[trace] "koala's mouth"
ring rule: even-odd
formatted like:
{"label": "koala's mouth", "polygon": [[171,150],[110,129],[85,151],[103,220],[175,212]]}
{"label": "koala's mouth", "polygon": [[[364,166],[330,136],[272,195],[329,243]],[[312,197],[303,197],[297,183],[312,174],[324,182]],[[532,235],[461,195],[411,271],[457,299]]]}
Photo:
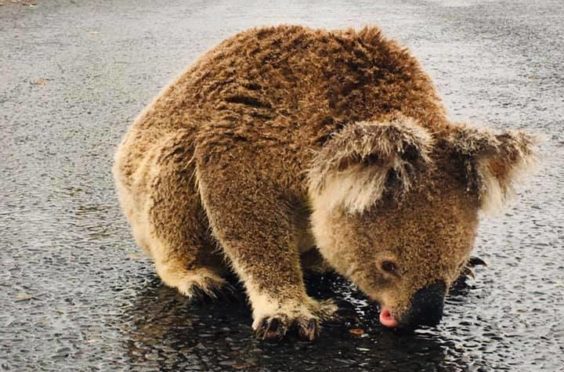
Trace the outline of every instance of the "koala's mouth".
{"label": "koala's mouth", "polygon": [[380,308],[380,313],[379,318],[380,322],[384,327],[392,329],[413,330],[422,326],[428,326],[433,327],[438,325],[443,317],[444,301],[446,294],[446,285],[443,281],[439,281],[423,288],[417,291],[411,300],[411,305],[409,309],[398,318],[389,307],[382,305]]}
{"label": "koala's mouth", "polygon": [[388,328],[397,328],[399,325],[399,323],[393,315],[391,311],[386,307],[381,307],[380,311],[379,320],[382,325]]}

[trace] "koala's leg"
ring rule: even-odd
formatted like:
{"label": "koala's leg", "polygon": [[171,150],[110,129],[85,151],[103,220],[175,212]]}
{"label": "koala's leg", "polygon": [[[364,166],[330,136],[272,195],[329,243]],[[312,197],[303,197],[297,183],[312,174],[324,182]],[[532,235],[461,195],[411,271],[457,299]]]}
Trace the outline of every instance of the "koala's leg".
{"label": "koala's leg", "polygon": [[289,201],[284,192],[272,182],[254,173],[254,162],[241,159],[241,152],[236,152],[238,156],[232,157],[228,154],[221,154],[216,157],[208,157],[207,151],[202,150],[202,155],[196,151],[198,186],[214,234],[230,259],[236,272],[245,285],[253,310],[253,328],[260,339],[281,339],[290,328],[296,329],[301,338],[312,340],[319,334],[319,324],[321,320],[331,317],[337,308],[331,301],[319,302],[306,295],[300,264],[300,257],[297,245],[296,227]]}
{"label": "koala's leg", "polygon": [[155,263],[157,273],[165,284],[178,290],[181,294],[191,297],[198,294],[215,295],[215,291],[227,283],[221,276],[224,269],[223,258],[212,241],[206,216],[201,204],[199,195],[195,187],[192,141],[190,134],[181,131],[169,137],[154,149],[155,153],[147,164],[146,182],[144,186],[147,190],[146,203],[144,210],[147,225],[145,235],[147,244]]}

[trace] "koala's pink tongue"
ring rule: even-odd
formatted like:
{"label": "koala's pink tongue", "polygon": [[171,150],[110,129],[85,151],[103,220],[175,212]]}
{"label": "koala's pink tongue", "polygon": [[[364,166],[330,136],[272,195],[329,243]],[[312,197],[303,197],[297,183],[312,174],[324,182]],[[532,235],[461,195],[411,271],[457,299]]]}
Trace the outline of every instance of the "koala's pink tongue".
{"label": "koala's pink tongue", "polygon": [[379,319],[382,325],[389,328],[394,328],[398,326],[398,322],[397,321],[393,316],[388,308],[384,307],[382,307],[380,313]]}

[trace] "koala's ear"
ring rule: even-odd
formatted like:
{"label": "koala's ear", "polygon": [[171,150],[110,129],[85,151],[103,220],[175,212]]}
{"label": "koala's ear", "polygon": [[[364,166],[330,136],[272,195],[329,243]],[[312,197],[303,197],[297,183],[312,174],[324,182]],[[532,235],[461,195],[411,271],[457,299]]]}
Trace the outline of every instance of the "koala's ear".
{"label": "koala's ear", "polygon": [[362,212],[374,204],[388,191],[396,195],[406,192],[430,162],[429,153],[433,143],[432,136],[412,119],[399,115],[395,115],[378,122],[357,122],[349,124],[330,138],[315,156],[309,172],[309,192],[316,205],[330,209],[341,207],[352,213]]}
{"label": "koala's ear", "polygon": [[514,183],[523,174],[531,170],[536,162],[535,150],[537,141],[535,137],[520,131],[512,131],[496,134],[488,130],[473,128],[463,125],[456,128],[449,136],[447,140],[456,157],[462,161],[463,172],[466,182],[467,190],[476,192],[479,198],[481,208],[486,212],[495,212],[501,209],[506,200],[514,193]]}

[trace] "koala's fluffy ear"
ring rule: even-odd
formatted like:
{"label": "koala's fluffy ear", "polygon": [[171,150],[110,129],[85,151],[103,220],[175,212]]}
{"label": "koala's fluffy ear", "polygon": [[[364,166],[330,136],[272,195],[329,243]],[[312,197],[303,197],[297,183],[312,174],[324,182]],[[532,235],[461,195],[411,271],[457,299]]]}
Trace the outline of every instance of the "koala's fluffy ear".
{"label": "koala's fluffy ear", "polygon": [[512,131],[499,134],[495,134],[488,130],[472,128],[462,125],[455,129],[450,135],[447,141],[457,157],[462,160],[464,176],[466,180],[467,190],[476,192],[479,198],[481,208],[486,212],[495,212],[501,209],[506,200],[514,193],[513,185],[520,175],[532,169],[536,161],[535,153],[536,147],[536,139],[532,136],[520,131]]}
{"label": "koala's fluffy ear", "polygon": [[418,175],[425,169],[430,161],[429,154],[433,141],[431,135],[412,119],[399,115],[395,115],[378,122],[357,122],[349,124],[330,138],[316,155],[309,173],[309,192],[317,206],[330,209],[341,207],[351,213],[360,213],[376,203],[386,191],[398,195],[410,189]]}

